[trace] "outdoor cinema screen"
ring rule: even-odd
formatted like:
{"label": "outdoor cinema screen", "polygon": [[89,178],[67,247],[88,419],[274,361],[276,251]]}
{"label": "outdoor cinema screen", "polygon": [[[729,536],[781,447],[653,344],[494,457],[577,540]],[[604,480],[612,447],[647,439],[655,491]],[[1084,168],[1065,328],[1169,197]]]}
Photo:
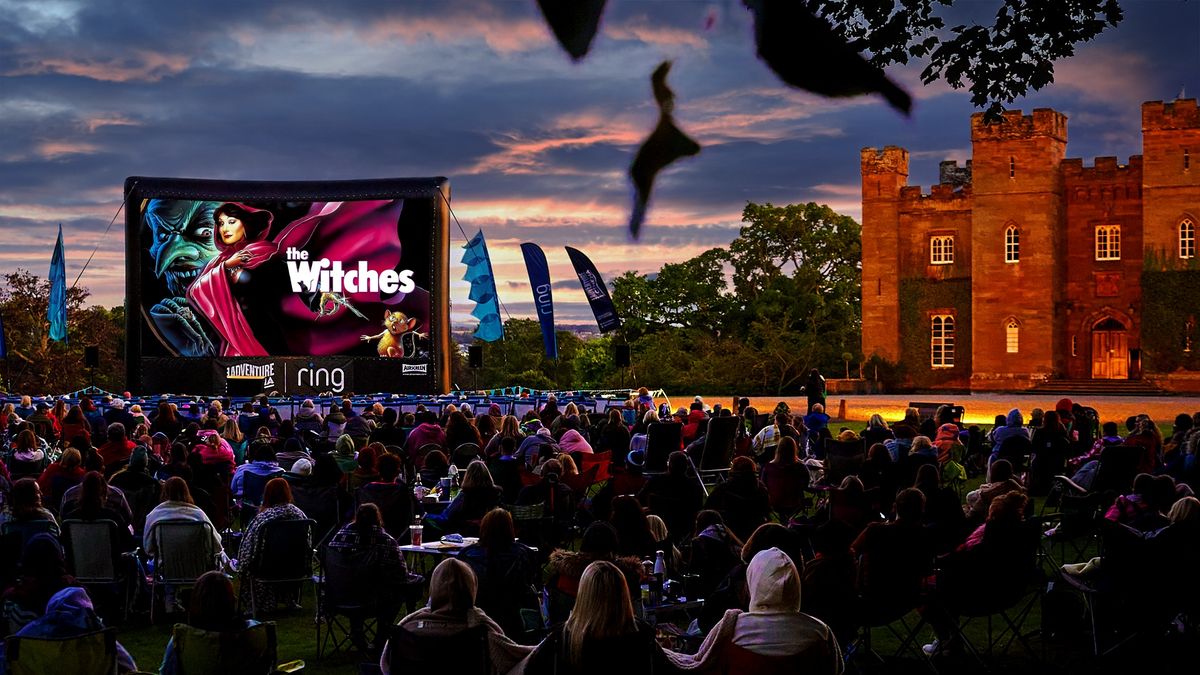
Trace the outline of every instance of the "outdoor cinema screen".
{"label": "outdoor cinema screen", "polygon": [[317,182],[239,182],[132,177],[127,180],[127,358],[130,387],[145,393],[231,393],[235,379],[239,393],[258,390],[300,395],[355,392],[440,393],[447,389],[449,376],[447,183],[445,178]]}

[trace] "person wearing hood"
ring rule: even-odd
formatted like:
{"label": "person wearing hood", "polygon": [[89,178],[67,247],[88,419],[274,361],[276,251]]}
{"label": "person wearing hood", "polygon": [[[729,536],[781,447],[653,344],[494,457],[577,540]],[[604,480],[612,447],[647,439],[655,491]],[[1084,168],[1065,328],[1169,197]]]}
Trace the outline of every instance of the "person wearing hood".
{"label": "person wearing hood", "polygon": [[800,611],[801,597],[800,575],[793,561],[779,548],[770,548],[756,554],[747,568],[746,575],[750,598],[749,612],[730,609],[709,633],[695,656],[683,657],[685,670],[704,673],[753,673],[767,675],[802,672],[820,675],[836,675],[844,671],[841,650],[831,629],[822,621]]}
{"label": "person wearing hood", "polygon": [[595,675],[617,673],[632,675],[673,672],[672,661],[681,657],[663,649],[657,642],[654,628],[636,619],[625,576],[617,566],[608,561],[596,561],[588,565],[582,576],[575,605],[565,623],[557,627],[512,671],[510,675]]}
{"label": "person wearing hood", "polygon": [[301,459],[312,460],[312,456],[304,447],[301,441],[296,437],[285,439],[283,447],[283,451],[276,454],[276,460],[279,466],[286,471],[292,471],[296,462]]}
{"label": "person wearing hood", "polygon": [[15,585],[3,592],[1,626],[7,635],[15,633],[43,614],[51,597],[63,588],[75,585],[75,579],[67,572],[64,551],[53,533],[40,533],[30,538],[21,553],[20,574]]}
{"label": "person wearing hood", "polygon": [[[80,587],[70,586],[59,591],[51,596],[45,607],[45,613],[27,624],[16,633],[15,637],[62,640],[81,636],[104,629],[104,624],[96,613],[92,602],[85,589]],[[123,673],[136,671],[137,667],[127,650],[118,642],[115,644],[118,672]],[[4,643],[0,642],[0,675],[7,674],[5,648]]]}
{"label": "person wearing hood", "polygon": [[682,437],[684,445],[689,444],[699,436],[700,432],[700,422],[707,417],[702,409],[693,409],[688,411],[686,421],[682,430]]}
{"label": "person wearing hood", "polygon": [[341,470],[345,474],[352,473],[358,466],[356,448],[354,439],[347,434],[343,434],[337,438],[333,454]]}
{"label": "person wearing hood", "polygon": [[528,467],[533,467],[541,453],[542,446],[551,446],[551,455],[557,455],[559,449],[549,428],[544,426],[539,426],[536,431],[522,440],[513,457],[522,462]]}
{"label": "person wearing hood", "polygon": [[324,418],[324,422],[322,432],[323,437],[331,439],[336,439],[343,434],[347,422],[347,418],[339,405],[331,404],[329,413]]}
{"label": "person wearing hood", "polygon": [[308,430],[321,431],[324,419],[315,409],[315,405],[311,399],[305,399],[296,415],[293,418],[295,426],[297,431]]}
{"label": "person wearing hood", "polygon": [[568,429],[561,437],[558,442],[561,452],[569,454],[574,453],[593,454],[593,448],[578,430],[574,429]]}
{"label": "person wearing hood", "polygon": [[992,433],[992,437],[994,445],[993,456],[997,454],[1004,442],[1012,438],[1022,438],[1028,441],[1032,441],[1032,435],[1029,429],[1025,427],[1022,412],[1017,408],[1013,408],[1007,413],[1004,426],[995,428]]}
{"label": "person wearing hood", "polygon": [[343,434],[350,436],[354,441],[356,450],[362,449],[366,444],[374,428],[371,418],[364,415],[357,415],[348,418],[343,429]]}
{"label": "person wearing hood", "polygon": [[959,427],[952,423],[945,423],[939,426],[933,444],[937,449],[937,455],[938,463],[943,466],[950,461],[961,463],[965,454],[965,449],[959,438]]}
{"label": "person wearing hood", "polygon": [[442,448],[446,448],[446,437],[444,429],[437,422],[437,416],[428,410],[418,414],[419,424],[409,432],[404,444],[405,451],[418,470],[423,466],[424,458],[421,449],[428,445],[435,445]]}
{"label": "person wearing hood", "polygon": [[[488,675],[502,675],[507,673],[531,652],[534,648],[517,644],[507,637],[501,627],[476,605],[478,581],[470,566],[456,558],[447,558],[437,565],[430,578],[429,600],[426,606],[400,619],[396,625],[419,637],[448,637],[478,626],[486,626],[487,640]],[[391,675],[391,644],[385,642],[378,665],[384,675]]]}

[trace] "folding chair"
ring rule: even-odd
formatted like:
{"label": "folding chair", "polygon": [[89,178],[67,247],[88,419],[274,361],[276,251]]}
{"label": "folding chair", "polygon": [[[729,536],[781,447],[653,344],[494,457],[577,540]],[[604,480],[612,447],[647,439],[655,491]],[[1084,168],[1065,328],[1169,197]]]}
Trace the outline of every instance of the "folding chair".
{"label": "folding chair", "polygon": [[41,638],[14,636],[6,638],[5,659],[7,672],[11,675],[44,675],[48,673],[70,673],[74,675],[116,675],[118,671],[116,628],[107,628],[70,638]]}
{"label": "folding chair", "polygon": [[471,462],[482,457],[482,453],[479,445],[474,443],[469,442],[458,445],[453,451],[450,463],[457,467],[461,470],[465,470]]}
{"label": "folding chair", "polygon": [[670,453],[682,449],[682,431],[683,425],[677,422],[658,422],[650,424],[647,428],[647,443],[645,459],[643,466],[643,474],[665,473],[667,469],[667,460]]}
{"label": "folding chair", "polygon": [[736,417],[713,417],[709,422],[701,455],[701,459],[698,471],[702,479],[707,478],[715,482],[719,482],[729,470],[735,447],[736,435],[740,420]]}
{"label": "folding chair", "polygon": [[832,439],[826,439],[824,445],[825,449],[824,470],[824,483],[831,486],[838,486],[846,476],[859,474],[866,460],[866,450],[862,441],[843,442]]}
{"label": "folding chair", "polygon": [[89,521],[71,519],[62,521],[63,541],[69,569],[78,583],[89,589],[90,594],[97,598],[94,587],[120,588],[122,618],[127,617],[133,588],[125,561],[126,556],[132,554],[118,550],[118,525],[110,520],[99,520]]}
{"label": "folding chair", "polygon": [[[353,643],[351,625],[346,621],[352,617],[361,619],[363,627],[363,640],[370,642],[383,627],[375,626],[375,618],[388,593],[381,593],[380,581],[367,554],[326,547],[319,553],[320,573],[315,579],[317,586],[317,602],[315,622],[317,637],[317,659],[323,658],[330,646],[335,654]],[[410,607],[415,599],[412,587],[406,586],[404,590],[405,600]]]}
{"label": "folding chair", "polygon": [[172,633],[175,664],[175,672],[179,675],[226,675],[233,673],[248,675],[269,675],[275,672],[277,660],[277,639],[275,622],[265,622],[234,632],[224,632],[205,631],[183,624],[175,624]]}
{"label": "folding chair", "polygon": [[205,573],[219,568],[212,527],[208,522],[177,519],[156,522],[150,533],[155,549],[151,562],[154,571],[151,577],[151,624],[155,619],[156,600],[160,588],[169,585],[173,587],[190,587]]}
{"label": "folding chair", "polygon": [[489,656],[487,626],[479,625],[448,636],[434,636],[414,633],[401,626],[392,626],[389,635],[389,670],[393,673],[416,673],[439,672],[446,670],[446,655],[453,655],[453,673],[464,675],[486,675],[492,671]]}
{"label": "folding chair", "polygon": [[240,518],[243,531],[247,527],[261,505],[266,484],[272,479],[283,475],[284,470],[280,468],[268,475],[261,475],[248,471],[244,472],[242,479],[242,494],[240,500]]}
{"label": "folding chair", "polygon": [[241,583],[250,584],[251,616],[258,618],[258,585],[269,585],[298,584],[311,580],[313,572],[313,539],[316,529],[316,521],[309,519],[275,520],[263,525],[259,536],[263,538],[263,557],[253,570],[246,570]]}

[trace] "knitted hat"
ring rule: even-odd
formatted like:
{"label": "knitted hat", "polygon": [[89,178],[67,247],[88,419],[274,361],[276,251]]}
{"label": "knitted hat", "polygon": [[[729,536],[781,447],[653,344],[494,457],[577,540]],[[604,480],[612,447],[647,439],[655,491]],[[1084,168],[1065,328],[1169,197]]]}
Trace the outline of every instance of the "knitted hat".
{"label": "knitted hat", "polygon": [[301,458],[296,460],[291,469],[291,473],[303,476],[308,476],[312,474],[313,464],[309,459]]}

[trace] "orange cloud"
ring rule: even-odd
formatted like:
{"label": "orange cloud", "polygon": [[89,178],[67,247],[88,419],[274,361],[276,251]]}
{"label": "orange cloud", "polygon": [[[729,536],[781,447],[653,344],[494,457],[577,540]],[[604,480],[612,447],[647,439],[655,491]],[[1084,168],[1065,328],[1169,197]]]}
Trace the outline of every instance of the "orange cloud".
{"label": "orange cloud", "polygon": [[617,40],[635,40],[650,45],[670,47],[684,46],[699,49],[705,49],[708,45],[707,40],[697,32],[685,29],[673,27],[656,27],[648,24],[649,19],[643,17],[639,20],[634,20],[621,25],[606,25],[603,30],[604,36]]}
{"label": "orange cloud", "polygon": [[102,81],[115,82],[143,81],[154,82],[186,70],[190,64],[189,56],[168,54],[141,49],[129,50],[128,56],[95,58],[83,56],[74,58],[62,57],[40,58],[34,62],[24,64],[13,71],[9,71],[6,75],[34,75],[51,73],[83,77]]}
{"label": "orange cloud", "polygon": [[100,150],[99,146],[91,143],[74,141],[60,140],[56,141],[45,141],[37,144],[36,151],[39,156],[46,160],[58,159],[72,155],[85,154],[92,154]]}
{"label": "orange cloud", "polygon": [[117,113],[100,113],[102,114],[91,115],[81,120],[81,124],[89,133],[93,133],[100,128],[110,126],[141,126],[142,122],[130,118]]}
{"label": "orange cloud", "polygon": [[481,40],[497,53],[504,54],[527,52],[553,45],[549,30],[541,20],[504,17],[484,5],[469,14],[464,13],[454,16],[396,17],[375,21],[363,27],[351,27],[352,31],[366,40],[377,42],[400,39],[405,42],[419,42],[426,39],[445,44],[454,44]]}

